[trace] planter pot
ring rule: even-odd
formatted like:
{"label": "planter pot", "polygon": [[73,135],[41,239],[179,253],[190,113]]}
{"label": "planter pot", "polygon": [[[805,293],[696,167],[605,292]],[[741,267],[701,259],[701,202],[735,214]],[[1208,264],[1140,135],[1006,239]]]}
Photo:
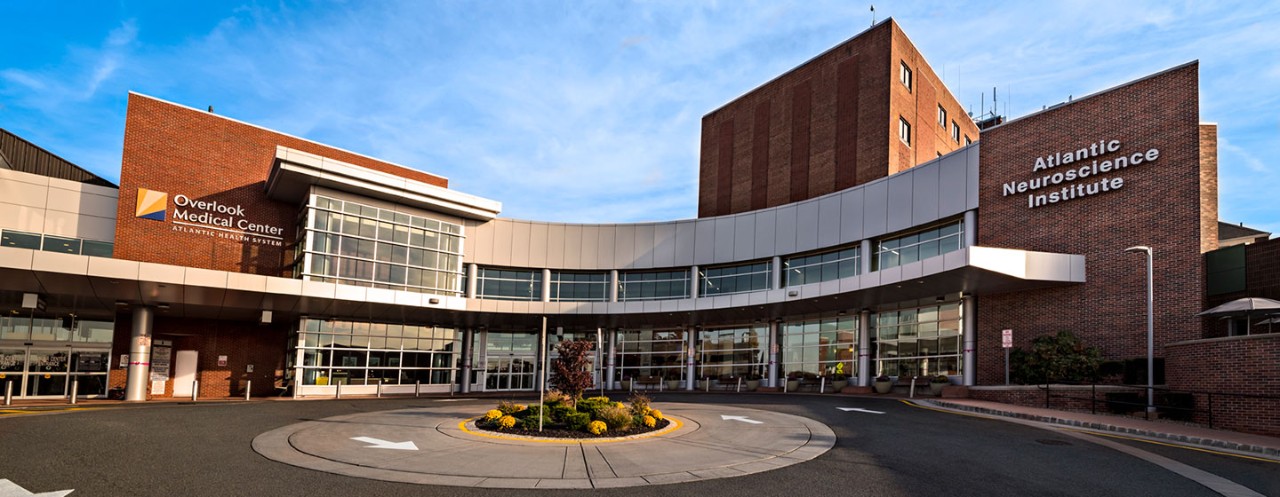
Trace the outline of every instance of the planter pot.
{"label": "planter pot", "polygon": [[666,380],[666,386],[667,390],[678,390],[680,385],[680,380]]}
{"label": "planter pot", "polygon": [[755,391],[759,388],[760,380],[746,380],[746,386],[747,390],[751,391]]}
{"label": "planter pot", "polygon": [[699,390],[707,390],[708,388],[708,384],[709,380],[697,380],[696,383],[696,389]]}
{"label": "planter pot", "polygon": [[634,380],[625,379],[621,381],[621,389],[625,391],[631,391],[633,388],[633,384]]}
{"label": "planter pot", "polygon": [[831,382],[830,386],[832,391],[836,392],[840,391],[847,386],[849,382],[846,380],[836,380]]}
{"label": "planter pot", "polygon": [[930,387],[931,393],[935,396],[941,396],[944,387],[950,385],[950,383],[945,383],[931,382]]}
{"label": "planter pot", "polygon": [[876,381],[873,385],[876,393],[883,394],[889,393],[892,389],[893,381]]}
{"label": "planter pot", "polygon": [[799,387],[799,380],[786,380],[786,392],[792,392],[796,391]]}

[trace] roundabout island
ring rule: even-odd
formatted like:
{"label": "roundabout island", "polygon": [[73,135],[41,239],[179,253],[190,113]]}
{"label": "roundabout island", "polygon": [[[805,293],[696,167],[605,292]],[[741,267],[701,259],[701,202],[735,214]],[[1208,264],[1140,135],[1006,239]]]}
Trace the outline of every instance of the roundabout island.
{"label": "roundabout island", "polygon": [[475,429],[478,414],[474,407],[454,406],[405,409],[339,416],[289,425],[256,436],[252,448],[266,458],[307,469],[361,478],[417,484],[499,488],[602,488],[644,486],[743,476],[806,462],[830,450],[836,437],[828,426],[805,417],[735,406],[676,403],[655,403],[670,422],[660,429],[631,436],[571,439],[534,437]]}

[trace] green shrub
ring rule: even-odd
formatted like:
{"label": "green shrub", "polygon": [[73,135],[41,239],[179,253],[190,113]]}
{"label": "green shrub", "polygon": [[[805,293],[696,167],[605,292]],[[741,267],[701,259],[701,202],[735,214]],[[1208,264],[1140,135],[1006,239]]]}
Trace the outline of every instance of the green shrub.
{"label": "green shrub", "polygon": [[578,401],[577,406],[577,411],[587,413],[594,419],[599,419],[598,414],[599,410],[612,404],[608,397],[592,397]]}
{"label": "green shrub", "polygon": [[550,410],[541,405],[529,405],[526,409],[519,411],[516,417],[525,419],[532,418],[536,420],[538,416],[539,416]]}
{"label": "green shrub", "polygon": [[1025,351],[1019,348],[1010,353],[1011,375],[1016,382],[1027,384],[1039,384],[1053,382],[1087,382],[1097,380],[1101,354],[1097,347],[1086,347],[1077,336],[1067,331],[1062,331],[1054,335],[1041,336],[1032,340],[1032,347],[1030,351]]}
{"label": "green shrub", "polygon": [[632,413],[625,407],[621,407],[613,405],[599,409],[596,413],[596,418],[606,423],[611,429],[618,430],[625,430],[633,424],[634,420]]}
{"label": "green shrub", "polygon": [[592,419],[590,414],[577,411],[566,414],[562,421],[565,425],[567,429],[575,431],[582,431],[586,430]]}
{"label": "green shrub", "polygon": [[496,408],[505,415],[513,415],[525,409],[526,406],[509,401],[499,401]]}
{"label": "green shrub", "polygon": [[578,411],[572,407],[561,404],[556,405],[549,405],[549,414],[550,418],[559,422],[564,422],[568,416],[579,413]]}
{"label": "green shrub", "polygon": [[[539,416],[529,416],[519,421],[520,427],[525,430],[532,431],[536,431],[540,428],[539,421]],[[544,428],[553,424],[550,419],[543,417],[541,421]]]}

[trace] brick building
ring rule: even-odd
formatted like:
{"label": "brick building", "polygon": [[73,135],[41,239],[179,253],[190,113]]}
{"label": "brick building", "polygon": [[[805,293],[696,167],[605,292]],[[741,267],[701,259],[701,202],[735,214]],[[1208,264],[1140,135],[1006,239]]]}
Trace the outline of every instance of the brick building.
{"label": "brick building", "polygon": [[[887,20],[708,114],[703,120],[699,219],[637,224],[564,224],[500,218],[501,203],[451,190],[445,178],[144,95],[130,94],[119,188],[29,145],[8,139],[0,181],[0,374],[24,397],[66,396],[75,379],[86,396],[123,388],[130,400],[169,396],[316,395],[535,389],[543,351],[536,345],[539,335],[598,340],[596,381],[617,389],[638,381],[684,389],[758,379],[763,388],[810,388],[842,380],[866,387],[874,376],[947,375],[953,383],[978,387],[1003,383],[1002,330],[1013,330],[1013,344],[1025,348],[1035,337],[1071,330],[1110,360],[1145,358],[1145,259],[1124,249],[1147,245],[1153,252],[1156,355],[1168,364],[1169,387],[1194,389],[1205,357],[1274,355],[1274,338],[1237,340],[1216,322],[1194,317],[1209,301],[1269,289],[1276,245],[1266,241],[1218,250],[1220,231],[1236,239],[1265,240],[1218,225],[1216,126],[1199,123],[1197,63],[1192,62],[979,131],[893,20]],[[1245,275],[1259,279],[1220,286],[1213,274]]]}

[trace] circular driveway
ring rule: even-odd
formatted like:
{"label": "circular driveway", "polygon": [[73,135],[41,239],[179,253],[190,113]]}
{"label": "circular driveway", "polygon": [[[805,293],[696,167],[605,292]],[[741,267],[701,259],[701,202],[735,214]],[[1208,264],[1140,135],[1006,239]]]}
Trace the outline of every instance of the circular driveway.
{"label": "circular driveway", "polygon": [[618,440],[549,441],[498,436],[465,428],[466,421],[480,414],[475,407],[453,406],[405,409],[340,416],[290,425],[258,435],[253,441],[253,450],[270,459],[309,469],[350,476],[407,483],[477,487],[522,488],[598,488],[640,486],[740,476],[788,466],[813,459],[831,449],[836,439],[830,427],[805,417],[741,407],[682,403],[657,403],[653,406],[680,424],[677,428],[652,436]]}

